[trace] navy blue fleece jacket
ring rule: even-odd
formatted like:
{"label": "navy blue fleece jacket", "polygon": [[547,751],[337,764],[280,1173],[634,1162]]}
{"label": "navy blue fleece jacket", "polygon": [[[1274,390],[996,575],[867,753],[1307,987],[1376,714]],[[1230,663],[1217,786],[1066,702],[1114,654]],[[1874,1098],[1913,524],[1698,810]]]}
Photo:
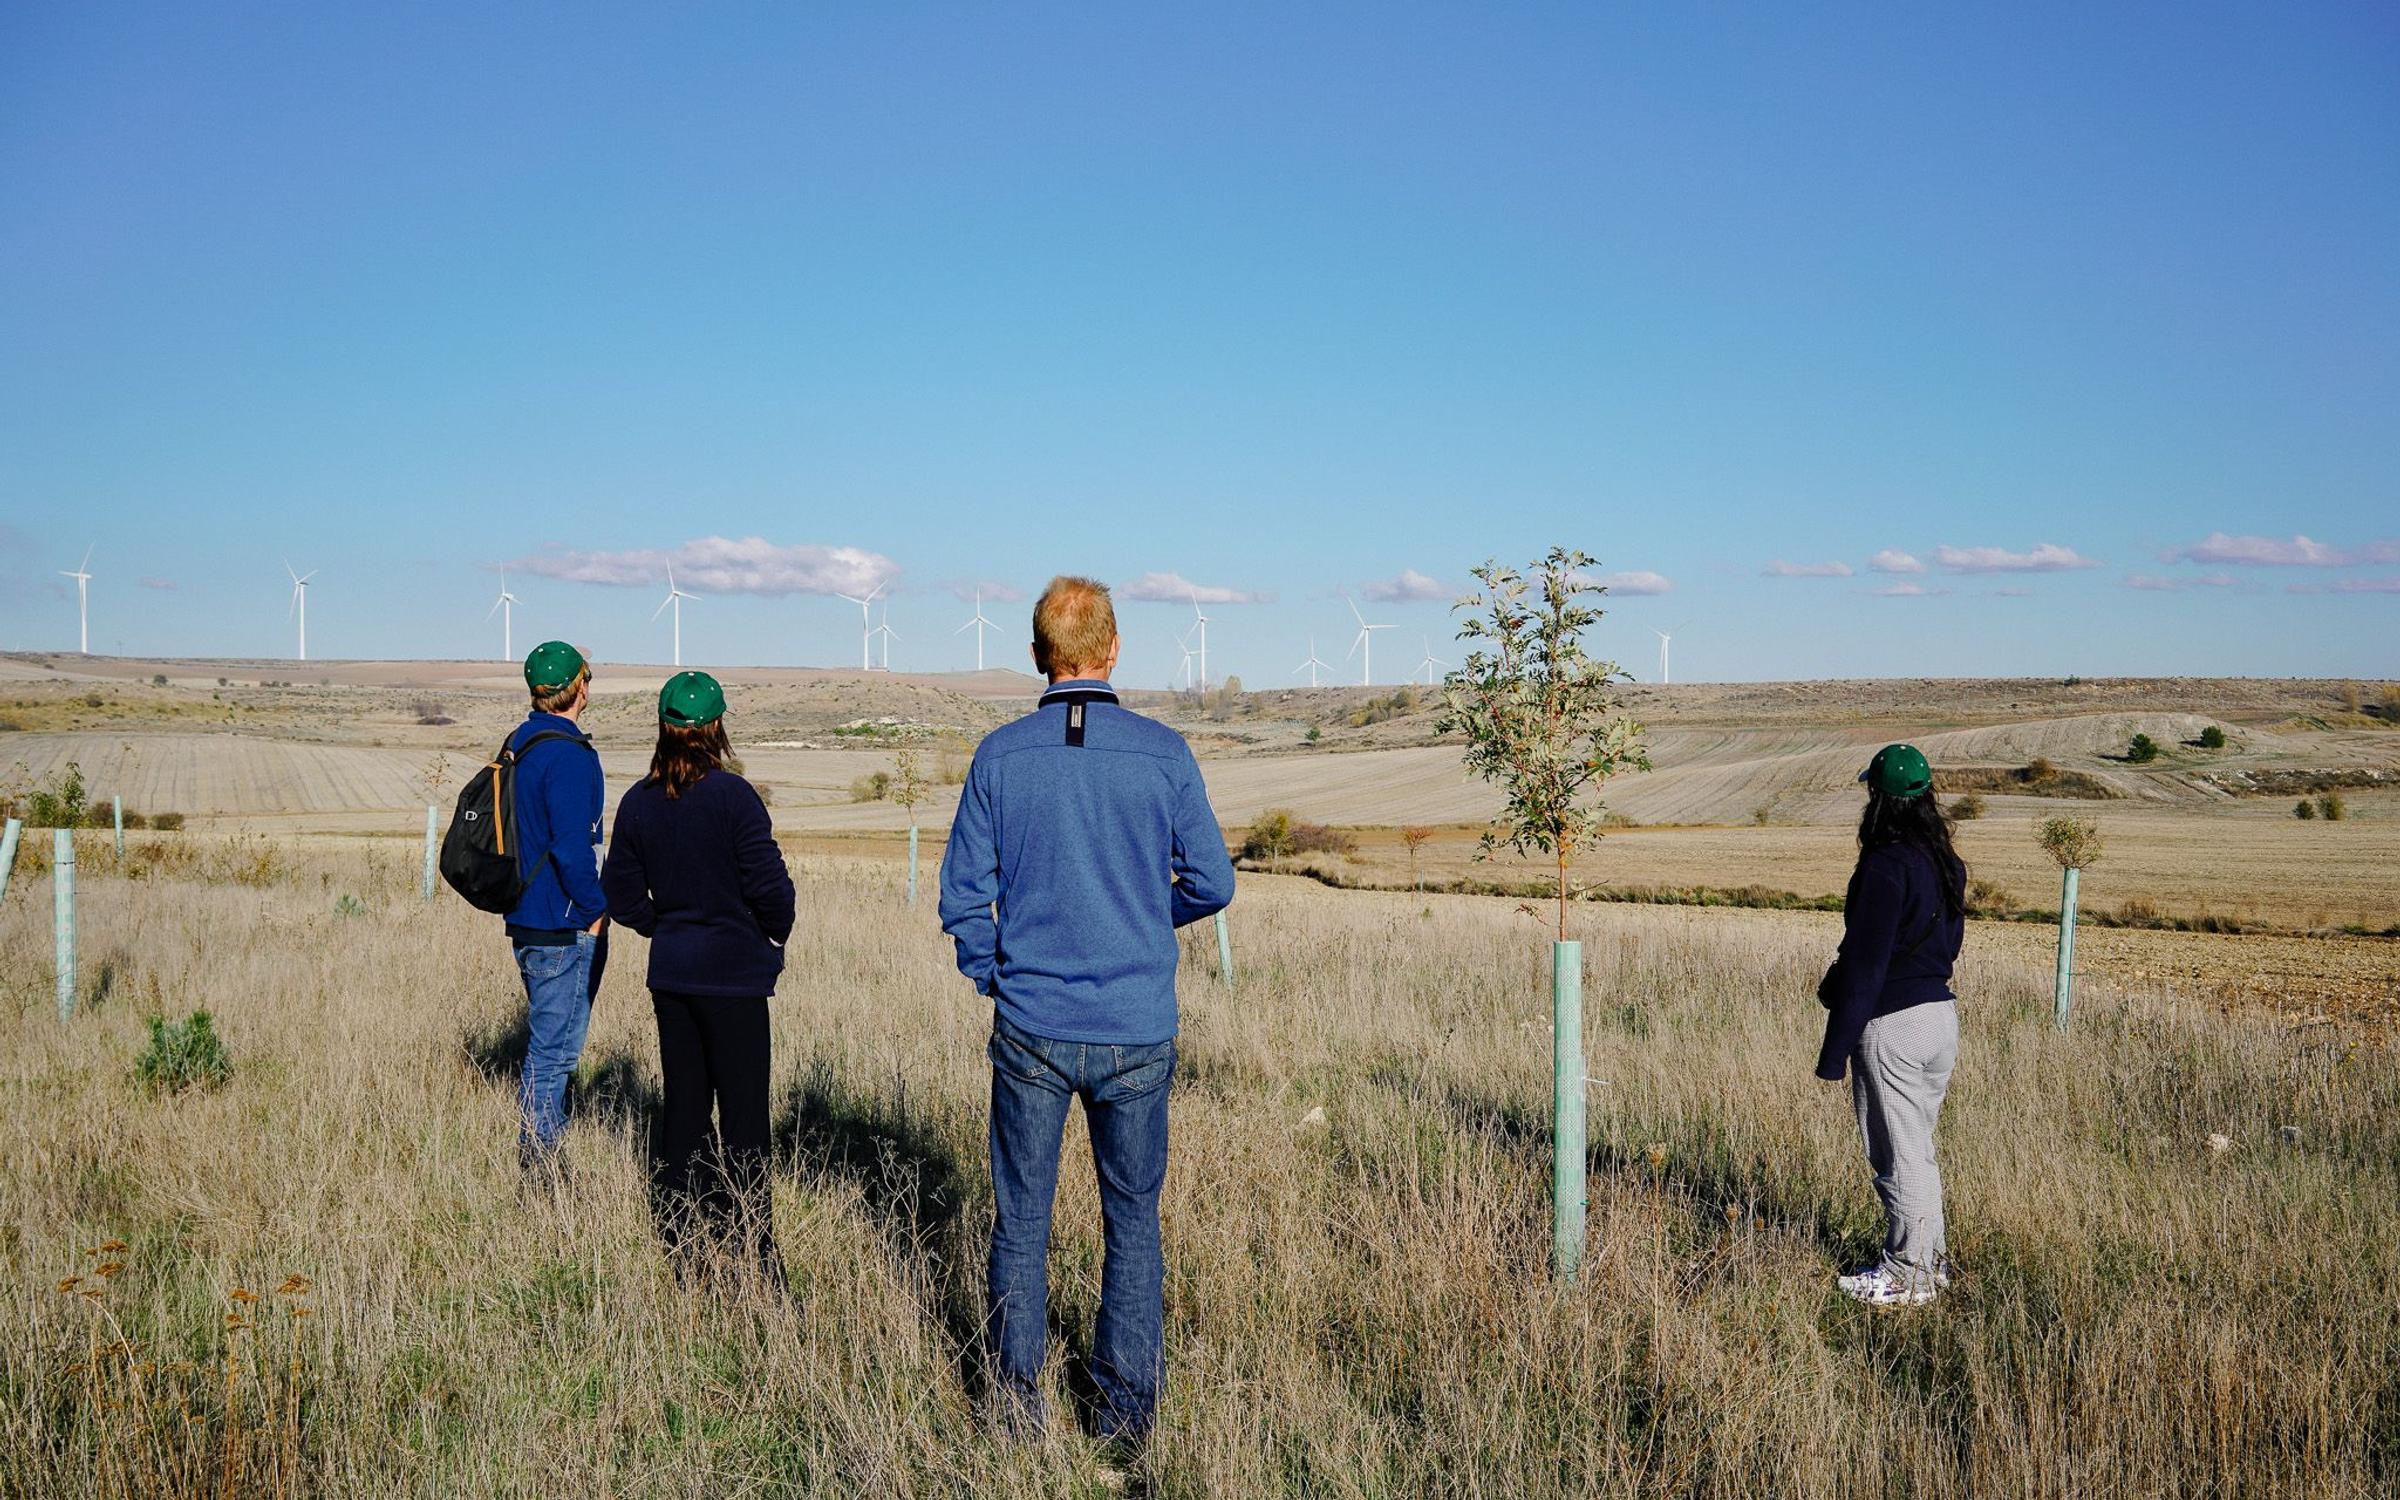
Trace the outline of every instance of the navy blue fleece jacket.
{"label": "navy blue fleece jacket", "polygon": [[1121,707],[1105,681],[1077,680],[1054,684],[1033,713],[993,732],[977,748],[951,829],[941,873],[940,920],[955,942],[958,966],[1010,1023],[1037,1037],[1066,1042],[1145,1046],[1177,1035],[1175,929],[1226,908],[1235,894],[1232,865],[1192,752],[1176,731]]}
{"label": "navy blue fleece jacket", "polygon": [[795,917],[795,892],[764,803],[750,783],[732,772],[715,769],[671,799],[659,783],[646,778],[628,790],[620,803],[602,876],[611,919],[651,939],[647,984],[652,990],[709,997],[767,997],[774,992]]}
{"label": "navy blue fleece jacket", "polygon": [[1850,882],[1845,903],[1845,933],[1836,960],[1819,985],[1818,998],[1827,1009],[1825,1032],[1815,1071],[1819,1078],[1839,1082],[1869,1020],[1915,1006],[1953,999],[1949,982],[1963,942],[1964,917],[1948,912],[1932,854],[1913,845],[1885,844],[1864,852]]}
{"label": "navy blue fleece jacket", "polygon": [[[517,907],[504,918],[510,928],[543,932],[587,928],[607,909],[598,879],[598,855],[604,806],[604,784],[598,754],[588,745],[552,739],[523,752],[511,781],[520,868],[528,884]],[[554,731],[584,737],[573,719],[536,711],[509,738],[510,747],[521,749],[535,734]]]}

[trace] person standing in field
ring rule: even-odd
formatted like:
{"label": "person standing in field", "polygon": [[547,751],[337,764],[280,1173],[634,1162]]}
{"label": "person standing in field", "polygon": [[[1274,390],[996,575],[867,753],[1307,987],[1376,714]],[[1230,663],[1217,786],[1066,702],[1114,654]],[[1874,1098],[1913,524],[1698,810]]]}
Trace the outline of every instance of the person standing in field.
{"label": "person standing in field", "polygon": [[683,671],[668,680],[659,697],[659,732],[650,771],[620,801],[601,879],[613,919],[650,939],[648,976],[659,1033],[665,1097],[652,1160],[653,1198],[669,1248],[681,1256],[705,1246],[724,1252],[732,1267],[754,1267],[774,1289],[786,1284],[772,1233],[769,1164],[770,999],[795,919],[795,891],[762,797],[745,779],[727,768],[726,701],[720,684],[705,672]]}
{"label": "person standing in field", "polygon": [[549,641],[535,648],[523,664],[532,710],[507,743],[519,756],[511,782],[519,867],[526,884],[518,905],[503,918],[528,998],[528,1046],[520,1081],[520,1159],[528,1171],[554,1169],[565,1124],[568,1084],[578,1064],[606,963],[606,904],[598,878],[604,787],[599,757],[579,723],[589,701],[591,669],[579,650],[563,641]]}
{"label": "person standing in field", "polygon": [[1105,1263],[1091,1365],[1097,1435],[1138,1450],[1154,1424],[1163,1372],[1163,1258],[1158,1204],[1168,1159],[1169,1085],[1176,1065],[1176,929],[1223,910],[1235,894],[1232,865],[1191,749],[1175,731],[1123,708],[1108,683],[1121,647],[1108,589],[1087,578],[1056,577],[1034,607],[1032,657],[1050,684],[1033,713],[993,732],[977,747],[950,833],[941,872],[940,916],[962,971],[993,1003],[989,1145],[995,1197],[985,1336],[993,1379],[987,1414],[1004,1437],[1038,1434],[1048,1419],[1040,1386],[1047,1348],[1047,1251],[1064,1125],[1071,1101],[1082,1100],[1104,1214]]}
{"label": "person standing in field", "polygon": [[1935,1150],[1936,1129],[1957,1057],[1960,1028],[1950,980],[1964,937],[1966,869],[1953,847],[1950,822],[1933,794],[1930,766],[1916,747],[1895,743],[1878,752],[1859,779],[1869,788],[1859,831],[1860,856],[1845,901],[1845,936],[1817,995],[1828,1011],[1815,1076],[1837,1085],[1848,1072],[1863,1143],[1888,1222],[1880,1261],[1836,1280],[1840,1291],[1869,1304],[1894,1306],[1930,1303],[1949,1283],[1943,1187]]}

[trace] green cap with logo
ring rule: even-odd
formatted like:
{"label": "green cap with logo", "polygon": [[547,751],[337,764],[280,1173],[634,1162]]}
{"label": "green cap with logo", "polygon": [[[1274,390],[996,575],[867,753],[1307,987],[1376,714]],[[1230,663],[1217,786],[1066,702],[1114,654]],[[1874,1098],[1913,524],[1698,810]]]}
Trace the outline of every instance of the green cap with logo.
{"label": "green cap with logo", "polygon": [[552,640],[537,646],[524,661],[524,674],[529,688],[535,691],[547,691],[566,686],[587,666],[586,659],[574,646],[565,642]]}
{"label": "green cap with logo", "polygon": [[1900,743],[1888,745],[1876,753],[1858,779],[1888,796],[1903,800],[1912,799],[1931,791],[1932,779],[1929,763],[1923,753],[1912,745]]}
{"label": "green cap with logo", "polygon": [[662,722],[682,726],[702,725],[721,718],[727,707],[722,687],[713,677],[703,671],[687,670],[673,675],[662,688],[659,700],[659,712]]}

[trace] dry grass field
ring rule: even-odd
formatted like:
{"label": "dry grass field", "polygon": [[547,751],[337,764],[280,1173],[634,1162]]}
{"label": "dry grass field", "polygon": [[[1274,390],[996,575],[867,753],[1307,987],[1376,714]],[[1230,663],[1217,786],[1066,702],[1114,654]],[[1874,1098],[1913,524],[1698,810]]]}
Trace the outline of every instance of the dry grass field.
{"label": "dry grass field", "polygon": [[[1204,949],[1189,948],[1167,1218],[1170,1395],[1147,1483],[1159,1495],[2369,1496],[2400,1484],[2400,1076],[2361,1034],[2177,1001],[2162,985],[2089,983],[2075,1033],[2049,1028],[2047,962],[1974,929],[1960,975],[1966,1041],[1944,1135],[1960,1284],[1932,1310],[1876,1313],[1833,1296],[1831,1272],[1871,1249],[1877,1221],[1844,1096],[1812,1081],[1813,983],[1835,930],[1824,916],[1615,906],[1582,909],[1592,1096],[1593,1255],[1578,1287],[1547,1279],[1547,943],[1508,900],[1344,892],[1260,876],[1233,909],[1241,985],[1223,990]],[[791,1308],[679,1291],[650,1238],[638,1162],[658,1079],[637,940],[621,937],[592,1032],[564,1190],[526,1193],[515,1172],[509,1033],[522,1004],[495,925],[452,898],[416,899],[414,847],[387,840],[140,839],[125,869],[85,836],[83,1014],[63,1026],[51,1011],[47,885],[22,867],[0,912],[0,1250],[12,1311],[0,1352],[1,1494],[234,1493],[1032,1496],[1116,1493],[1132,1483],[1064,1422],[1040,1448],[1003,1453],[976,1433],[967,1392],[983,1223],[984,1007],[955,976],[929,910],[904,908],[890,863],[805,854],[791,970],[775,1008],[778,1229],[799,1295]],[[213,1011],[235,1064],[223,1088],[155,1097],[132,1081],[145,1012]],[[1095,1311],[1098,1231],[1089,1173],[1067,1172],[1053,1261],[1062,1387]]]}

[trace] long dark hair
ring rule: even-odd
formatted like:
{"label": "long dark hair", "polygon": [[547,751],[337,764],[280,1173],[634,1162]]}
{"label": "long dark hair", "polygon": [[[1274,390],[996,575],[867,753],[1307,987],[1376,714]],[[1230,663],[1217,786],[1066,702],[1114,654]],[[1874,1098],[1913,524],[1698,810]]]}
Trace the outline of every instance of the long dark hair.
{"label": "long dark hair", "polygon": [[721,717],[696,726],[677,725],[662,720],[648,779],[659,784],[667,797],[672,800],[711,771],[723,768],[731,750]]}
{"label": "long dark hair", "polygon": [[1967,878],[1966,867],[1954,849],[1950,820],[1931,791],[1908,798],[1893,797],[1871,786],[1857,835],[1862,854],[1877,847],[1896,844],[1918,848],[1930,857],[1940,884],[1946,913],[1953,918],[1964,915]]}

